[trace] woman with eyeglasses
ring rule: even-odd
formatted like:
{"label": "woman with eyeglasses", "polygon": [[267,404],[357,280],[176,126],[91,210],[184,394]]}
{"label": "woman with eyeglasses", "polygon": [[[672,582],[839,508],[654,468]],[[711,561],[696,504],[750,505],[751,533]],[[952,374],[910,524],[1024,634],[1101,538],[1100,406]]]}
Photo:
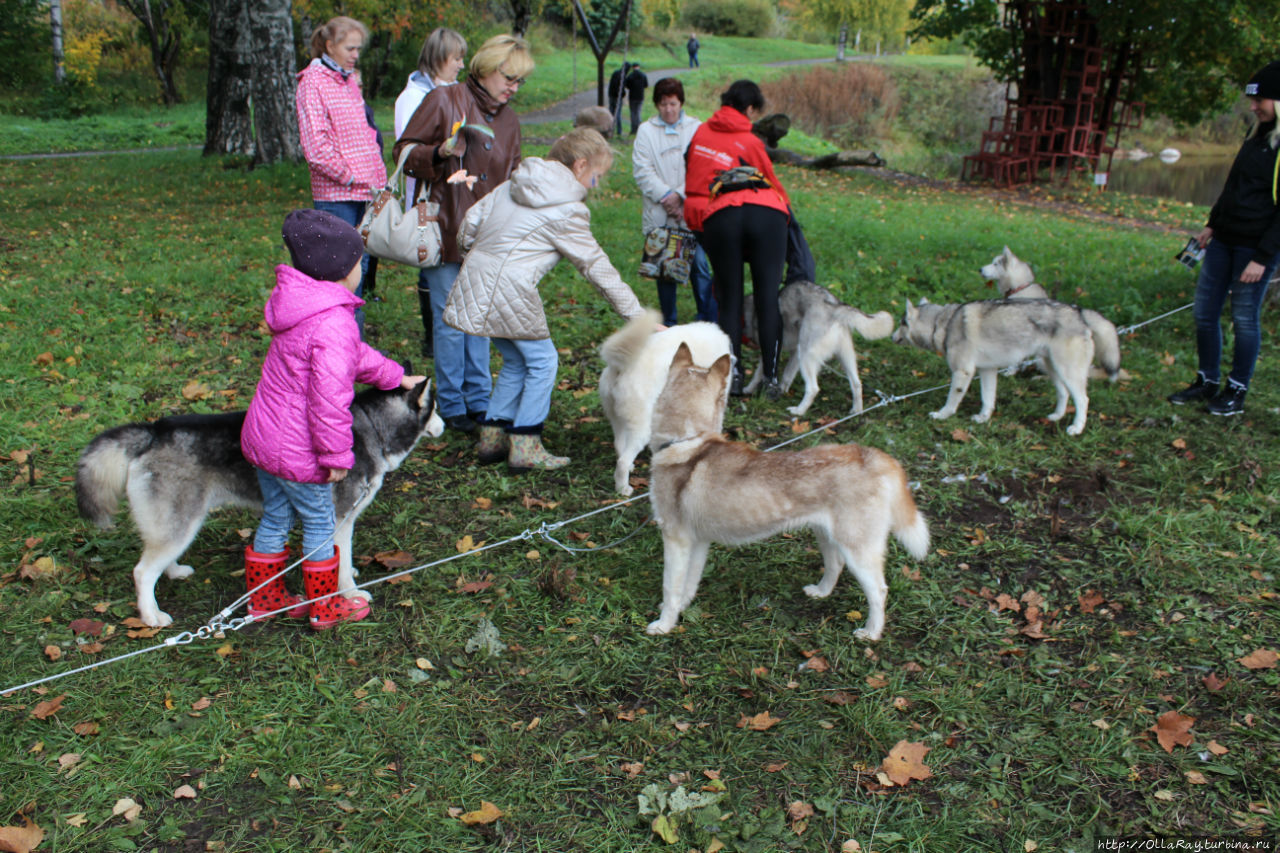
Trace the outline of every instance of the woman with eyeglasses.
{"label": "woman with eyeglasses", "polygon": [[433,317],[434,363],[439,411],[449,428],[471,434],[486,413],[491,392],[489,339],[467,335],[444,324],[441,317],[463,260],[457,244],[457,233],[468,210],[479,200],[508,179],[520,161],[521,135],[518,118],[508,104],[535,66],[527,41],[516,36],[498,35],[485,42],[471,59],[465,83],[437,88],[428,93],[406,125],[392,152],[397,161],[405,145],[416,144],[405,163],[407,174],[430,183],[429,200],[438,203],[442,236],[442,264],[427,271]]}

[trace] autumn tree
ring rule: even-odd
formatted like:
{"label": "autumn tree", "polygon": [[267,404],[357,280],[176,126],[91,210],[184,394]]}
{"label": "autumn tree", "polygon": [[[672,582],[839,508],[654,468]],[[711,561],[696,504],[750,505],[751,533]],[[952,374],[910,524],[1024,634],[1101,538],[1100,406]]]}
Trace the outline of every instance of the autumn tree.
{"label": "autumn tree", "polygon": [[179,62],[185,14],[181,0],[119,0],[120,4],[124,7],[140,22],[147,37],[154,72],[161,86],[163,102],[168,106],[181,102],[182,97],[175,80],[175,72]]}
{"label": "autumn tree", "polygon": [[[1104,50],[1133,70],[1132,98],[1146,103],[1147,109],[1188,124],[1219,111],[1238,98],[1243,83],[1254,70],[1277,56],[1274,35],[1280,25],[1280,5],[1271,0],[1085,0],[1087,14],[1095,21]],[[918,0],[913,13],[916,22],[913,32],[924,37],[963,38],[979,59],[1004,82],[1017,82],[1027,70],[1023,52],[1024,34],[1004,23],[1019,17],[1005,14],[1006,8],[1021,6],[1044,10],[1054,5],[1053,0],[1024,0],[1006,3],[994,0]],[[1066,69],[1045,67],[1036,70],[1043,80]]]}
{"label": "autumn tree", "polygon": [[905,42],[907,30],[911,22],[911,13],[915,0],[787,0],[783,7],[807,28],[834,33],[847,26],[850,33],[861,32],[864,46],[881,41],[885,46],[900,47]]}

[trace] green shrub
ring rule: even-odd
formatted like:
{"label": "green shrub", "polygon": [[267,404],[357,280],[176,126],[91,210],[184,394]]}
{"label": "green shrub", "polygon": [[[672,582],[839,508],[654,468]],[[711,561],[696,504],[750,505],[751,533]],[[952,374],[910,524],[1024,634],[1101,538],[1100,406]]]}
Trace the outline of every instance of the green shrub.
{"label": "green shrub", "polygon": [[728,36],[764,37],[770,34],[775,24],[775,13],[772,5],[765,0],[693,0],[684,7],[684,21],[687,26],[697,31]]}

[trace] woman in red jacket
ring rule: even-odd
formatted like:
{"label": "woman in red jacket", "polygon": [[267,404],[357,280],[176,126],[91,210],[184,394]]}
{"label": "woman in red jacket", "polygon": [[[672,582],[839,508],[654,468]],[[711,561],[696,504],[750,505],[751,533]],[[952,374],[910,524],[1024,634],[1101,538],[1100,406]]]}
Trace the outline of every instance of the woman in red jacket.
{"label": "woman in red jacket", "polygon": [[741,397],[744,383],[741,354],[744,263],[750,264],[761,354],[759,369],[764,373],[763,392],[770,401],[782,396],[776,376],[782,328],[778,297],[785,261],[790,203],[773,169],[762,141],[752,133],[752,123],[763,114],[764,97],[757,83],[739,79],[721,97],[722,107],[696,130],[687,152],[685,221],[697,233],[713,268],[719,311],[719,325],[731,339],[736,363],[730,393]]}

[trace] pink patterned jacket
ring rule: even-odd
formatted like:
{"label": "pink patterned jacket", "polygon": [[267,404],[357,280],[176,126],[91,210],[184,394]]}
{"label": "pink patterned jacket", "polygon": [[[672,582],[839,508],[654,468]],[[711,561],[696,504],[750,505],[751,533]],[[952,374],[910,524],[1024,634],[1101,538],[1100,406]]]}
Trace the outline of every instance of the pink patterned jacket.
{"label": "pink patterned jacket", "polygon": [[313,199],[317,201],[370,201],[369,186],[380,188],[386,184],[387,173],[376,139],[376,134],[366,119],[362,94],[354,77],[343,79],[341,74],[328,68],[317,58],[297,74],[296,105],[302,149],[309,166]]}

